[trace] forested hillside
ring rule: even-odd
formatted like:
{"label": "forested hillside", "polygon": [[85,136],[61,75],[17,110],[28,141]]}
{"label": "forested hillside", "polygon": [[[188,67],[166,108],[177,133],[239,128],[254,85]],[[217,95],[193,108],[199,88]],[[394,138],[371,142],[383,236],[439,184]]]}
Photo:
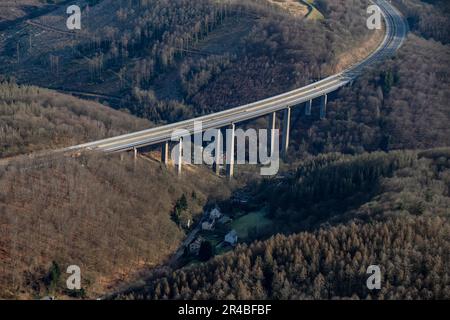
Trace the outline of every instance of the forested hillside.
{"label": "forested hillside", "polygon": [[299,157],[306,151],[314,154],[337,151],[354,154],[366,151],[431,148],[450,145],[450,105],[450,46],[431,40],[426,40],[411,34],[395,58],[385,62],[362,76],[350,87],[342,88],[329,104],[326,120],[318,122],[315,117],[301,116],[294,126],[293,142],[297,145],[298,152],[293,155],[293,159]]}
{"label": "forested hillside", "polygon": [[450,22],[449,18],[450,12],[450,3],[446,0],[394,0],[393,2],[402,12],[406,17],[412,31],[424,36],[427,39],[432,38],[445,44],[450,44]]}
{"label": "forested hillside", "polygon": [[[449,271],[448,267],[450,254],[449,225],[440,218],[407,217],[402,219],[395,218],[388,221],[362,225],[352,224],[321,230],[314,233],[302,233],[290,236],[278,235],[266,241],[240,246],[233,252],[217,258],[208,263],[170,273],[148,281],[147,285],[143,289],[117,296],[116,298],[135,299],[338,299],[342,298],[363,299],[450,299]],[[380,265],[382,270],[381,291],[368,291],[366,284],[367,277],[366,268],[373,264]]]}
{"label": "forested hillside", "polygon": [[[331,299],[338,298],[373,299],[450,299],[450,226],[449,222],[450,192],[450,149],[438,149],[420,153],[396,152],[385,154],[365,155],[347,158],[337,155],[321,156],[304,165],[300,165],[296,175],[280,183],[276,181],[266,187],[266,194],[272,194],[267,200],[273,208],[277,208],[274,225],[271,231],[291,231],[311,230],[288,236],[279,234],[267,240],[239,246],[232,252],[218,257],[207,263],[185,268],[175,272],[156,273],[148,279],[145,286],[120,294],[115,298],[150,299]],[[369,291],[366,285],[367,276],[366,271],[369,265],[379,265],[382,273],[381,290]]]}
{"label": "forested hillside", "polygon": [[[119,156],[85,155],[74,158],[68,155],[52,154],[52,150],[76,144],[149,127],[151,122],[102,105],[34,86],[21,86],[5,81],[0,83],[0,179],[0,298],[32,298],[49,294],[58,296],[75,293],[64,292],[65,267],[74,264],[80,266],[83,274],[82,290],[74,295],[94,298],[137,276],[140,271],[152,268],[168,260],[180,244],[188,230],[185,226],[177,223],[171,217],[175,204],[183,197],[187,203],[183,214],[184,224],[189,218],[193,223],[201,215],[205,204],[229,197],[229,187],[205,168],[187,168],[182,178],[177,178],[174,171],[147,157],[140,157],[136,162],[128,155],[121,161]],[[35,151],[43,151],[39,156]]]}
{"label": "forested hillside", "polygon": [[[379,65],[331,97],[326,120],[318,122],[315,117],[294,116],[293,151],[286,160],[295,162],[294,169],[279,178],[265,180],[252,189],[253,203],[268,207],[266,218],[273,222],[270,227],[252,231],[253,242],[239,245],[235,250],[205,263],[197,264],[174,271],[156,272],[148,278],[145,285],[119,294],[114,298],[147,299],[311,299],[450,299],[450,276],[448,266],[450,262],[450,149],[449,75],[450,55],[445,1],[402,1],[401,9],[407,17],[413,32],[397,56]],[[381,290],[369,291],[366,285],[368,265],[379,265],[382,271]],[[318,1],[317,5],[325,15],[329,14],[327,1]],[[437,147],[444,148],[419,151]]]}
{"label": "forested hillside", "polygon": [[383,220],[386,216],[407,214],[416,215],[448,216],[450,204],[449,192],[450,182],[450,156],[449,149],[438,149],[428,152],[399,151],[386,153],[380,152],[355,156],[346,156],[338,154],[321,155],[300,163],[295,173],[281,182],[264,182],[258,191],[261,201],[265,198],[270,208],[270,214],[277,222],[276,227],[281,232],[287,232],[313,229],[324,223],[330,224],[343,223],[353,219],[363,222],[379,219]]}
{"label": "forested hillside", "polygon": [[[193,221],[202,214],[204,205],[209,201],[221,200],[229,196],[229,187],[205,169],[186,170],[182,178],[178,178],[173,170],[163,168],[158,162],[144,158],[134,161],[130,155],[122,160],[117,156],[110,157],[88,155],[77,158],[53,157],[11,163],[6,167],[0,167],[0,298],[43,296],[49,294],[59,296],[64,294],[66,267],[73,264],[80,266],[83,276],[83,292],[79,295],[95,298],[126,280],[131,281],[140,270],[157,266],[167,260],[179,246],[185,231],[172,220],[171,215],[176,202],[184,195],[187,201],[187,208],[184,213]],[[62,274],[55,276],[55,264]]]}
{"label": "forested hillside", "polygon": [[41,88],[30,86],[21,86],[3,80],[0,84],[0,159],[20,154],[25,154],[37,151],[50,150],[117,135],[151,127],[150,122],[104,106],[98,103],[82,100]]}
{"label": "forested hillside", "polygon": [[[127,108],[134,114],[156,122],[170,122],[260,99],[311,82],[360,59],[371,51],[381,39],[382,32],[370,32],[365,26],[365,12],[368,0],[351,1],[330,0],[324,8],[324,19],[310,20],[294,15],[267,0],[223,1],[201,0],[160,1],[101,0],[90,5],[83,1],[83,28],[75,35],[65,32],[65,13],[60,10],[36,19],[20,31],[21,39],[17,44],[13,36],[0,43],[1,63],[0,72],[16,77],[19,81],[71,91],[83,91],[122,98],[111,101],[116,107]],[[356,45],[364,48],[360,54],[342,61],[341,56]]]}
{"label": "forested hillside", "polygon": [[361,55],[352,57],[342,64],[341,58],[343,54],[354,46],[365,48],[366,55],[377,46],[377,39],[381,41],[381,32],[375,33],[370,32],[365,26],[365,12],[368,1],[355,1],[351,2],[338,0],[329,1],[327,9],[324,13],[326,19],[313,22],[284,14],[280,15],[266,14],[254,25],[251,31],[242,41],[244,45],[244,55],[240,54],[228,64],[221,73],[210,73],[211,67],[207,68],[201,77],[195,78],[196,82],[200,82],[205,78],[210,80],[202,89],[195,93],[191,93],[187,100],[197,109],[206,113],[255,101],[296,88],[333,73],[347,65],[363,58]]}
{"label": "forested hillside", "polygon": [[8,22],[15,21],[19,20],[23,18],[32,16],[36,14],[36,12],[41,12],[48,9],[54,4],[58,4],[68,0],[2,0],[0,4],[1,11],[0,12],[0,29],[7,27],[9,25]]}
{"label": "forested hillside", "polygon": [[[2,62],[2,82],[0,86],[1,158],[45,150],[49,150],[149,127],[151,123],[101,105],[33,86],[16,85],[14,80],[67,90],[84,91],[125,97],[118,107],[126,107],[134,114],[157,121],[171,121],[228,107],[220,102],[230,97],[217,95],[217,101],[201,108],[188,106],[184,99],[194,104],[202,90],[209,91],[209,85],[220,86],[217,92],[230,92],[230,85],[253,78],[255,89],[240,92],[242,99],[250,100],[283,90],[288,86],[303,84],[334,69],[331,51],[344,52],[351,41],[360,41],[369,35],[364,31],[345,34],[346,43],[337,40],[331,28],[358,30],[358,24],[351,24],[351,15],[341,23],[331,18],[317,23],[308,23],[295,19],[265,1],[175,1],[104,1],[84,5],[84,28],[76,38],[64,32],[65,13],[58,17],[58,10],[40,18],[20,31],[24,36],[17,44],[15,35],[6,34],[0,46]],[[178,184],[171,183],[177,177],[149,158],[138,159],[85,155],[75,158],[47,155],[33,159],[12,159],[0,168],[0,285],[2,298],[74,294],[64,291],[64,270],[70,264],[80,265],[83,273],[83,290],[75,294],[81,297],[93,297],[115,288],[124,281],[131,281],[137,273],[165,262],[178,247],[187,230],[172,219],[175,204],[182,198],[188,200],[183,220],[197,220],[205,203],[228,198],[232,184],[225,184],[203,168],[188,169]],[[225,52],[207,37],[215,31],[220,32],[234,24],[242,28],[229,45],[230,52]],[[173,100],[161,100],[154,84],[171,80],[174,68],[182,95]],[[268,81],[254,77],[263,64]],[[319,40],[328,46],[320,51],[314,48]],[[230,77],[246,74],[244,78],[233,81]],[[363,5],[348,8],[359,12],[363,9]],[[202,58],[210,50],[217,52]],[[214,80],[229,70],[218,82]]]}
{"label": "forested hillside", "polygon": [[[176,0],[81,0],[84,27],[76,35],[65,30],[66,14],[62,7],[16,29],[7,29],[0,39],[0,298],[38,298],[47,295],[95,298],[145,276],[145,285],[123,291],[114,298],[145,299],[450,299],[450,107],[450,61],[448,3],[443,0],[393,0],[407,17],[413,32],[397,55],[365,73],[352,84],[329,96],[327,118],[318,122],[316,105],[310,118],[305,116],[302,107],[293,108],[291,146],[278,177],[251,180],[255,167],[243,170],[230,183],[214,175],[208,167],[185,166],[181,178],[146,153],[138,157],[90,154],[52,155],[51,150],[221,110],[266,97],[306,84],[336,72],[367,55],[380,41],[384,31],[370,32],[366,26],[368,0],[315,0],[319,19],[307,19],[267,0]],[[247,207],[257,208],[269,224],[260,229],[250,226],[244,243],[224,255],[177,270],[164,266],[200,217],[205,206],[220,203],[233,208],[234,190],[245,185]],[[65,267],[74,264],[82,267],[82,291],[65,291]],[[118,110],[35,86],[17,85],[14,80],[105,99]],[[382,273],[382,290],[367,290],[367,266],[380,265]],[[46,155],[27,154],[47,150]]]}

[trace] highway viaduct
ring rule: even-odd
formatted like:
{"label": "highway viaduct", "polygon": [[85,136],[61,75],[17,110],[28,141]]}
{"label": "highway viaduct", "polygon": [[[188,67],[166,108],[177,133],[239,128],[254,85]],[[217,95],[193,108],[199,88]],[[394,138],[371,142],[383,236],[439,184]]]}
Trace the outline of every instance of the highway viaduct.
{"label": "highway viaduct", "polygon": [[[281,153],[288,153],[292,108],[305,104],[305,115],[310,115],[314,99],[320,99],[320,118],[324,119],[326,115],[327,101],[328,94],[344,86],[352,83],[354,79],[363,73],[367,66],[371,66],[393,55],[402,46],[408,31],[408,26],[400,12],[386,0],[372,0],[380,8],[385,24],[385,36],[378,48],[362,61],[353,65],[344,71],[298,89],[252,103],[223,111],[187,120],[158,127],[66,148],[65,151],[84,150],[89,150],[112,153],[132,151],[136,159],[140,148],[157,145],[162,145],[161,160],[164,164],[169,164],[169,141],[177,140],[177,172],[181,173],[182,165],[183,139],[189,139],[196,133],[194,123],[202,122],[202,131],[211,129],[220,130],[227,127],[229,133],[227,136],[226,173],[229,178],[233,177],[235,153],[234,146],[236,124],[263,116],[269,116],[269,142],[272,147],[275,139],[280,139],[275,134],[277,114],[282,113]],[[218,161],[221,153],[216,153],[216,161],[215,170],[218,175],[220,171]],[[173,133],[178,131],[188,132],[189,138],[186,134],[177,136]],[[221,139],[216,139],[216,151],[222,143]]]}

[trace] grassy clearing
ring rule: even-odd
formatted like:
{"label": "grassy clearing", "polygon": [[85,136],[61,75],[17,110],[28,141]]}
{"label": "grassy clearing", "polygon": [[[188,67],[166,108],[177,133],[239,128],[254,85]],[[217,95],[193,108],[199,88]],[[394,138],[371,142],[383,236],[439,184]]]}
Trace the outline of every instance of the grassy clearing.
{"label": "grassy clearing", "polygon": [[294,0],[268,0],[268,2],[276,5],[282,8],[291,14],[295,16],[306,17],[309,11],[309,6],[305,3],[300,1]]}
{"label": "grassy clearing", "polygon": [[239,239],[244,239],[248,238],[248,233],[249,229],[255,227],[259,229],[267,226],[273,222],[266,217],[266,212],[263,208],[262,210],[250,213],[239,218],[233,221],[232,228],[235,229],[238,234]]}
{"label": "grassy clearing", "polygon": [[315,7],[314,2],[316,1],[312,0],[299,0],[303,3],[308,7],[309,11],[307,15],[306,16],[307,19],[314,20],[319,20],[324,19],[324,17],[322,13]]}
{"label": "grassy clearing", "polygon": [[217,247],[223,240],[224,238],[222,234],[218,234],[213,231],[208,231],[210,232],[202,232],[201,236],[203,237],[205,241],[209,241],[213,246],[213,247]]}

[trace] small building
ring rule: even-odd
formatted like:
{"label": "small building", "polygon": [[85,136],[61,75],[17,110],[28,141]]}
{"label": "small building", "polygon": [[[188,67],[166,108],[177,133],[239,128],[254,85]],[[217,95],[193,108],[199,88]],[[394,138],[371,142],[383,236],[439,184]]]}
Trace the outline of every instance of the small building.
{"label": "small building", "polygon": [[222,212],[221,214],[220,210],[216,207],[210,211],[209,218],[212,220],[216,220],[221,218],[222,216]]}
{"label": "small building", "polygon": [[228,234],[225,235],[225,242],[231,244],[229,245],[235,246],[237,244],[238,236],[236,231],[235,230],[231,230]]}
{"label": "small building", "polygon": [[224,215],[218,220],[218,223],[222,224],[226,224],[232,221],[233,220],[229,217],[230,216]]}
{"label": "small building", "polygon": [[194,241],[189,244],[189,252],[192,254],[198,255],[200,248],[202,241],[203,243],[203,238],[201,237],[199,237],[194,240]]}
{"label": "small building", "polygon": [[210,231],[214,229],[215,221],[216,220],[209,220],[204,222],[203,222],[201,226],[202,226],[202,230]]}

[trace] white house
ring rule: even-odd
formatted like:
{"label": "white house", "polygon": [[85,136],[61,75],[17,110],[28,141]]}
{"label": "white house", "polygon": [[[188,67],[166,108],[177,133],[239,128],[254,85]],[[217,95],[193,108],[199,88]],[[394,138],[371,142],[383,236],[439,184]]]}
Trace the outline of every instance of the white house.
{"label": "white house", "polygon": [[215,222],[214,220],[211,220],[203,222],[201,226],[202,226],[202,230],[206,230],[209,231],[214,229]]}
{"label": "white house", "polygon": [[237,232],[235,230],[231,230],[228,234],[225,235],[225,242],[226,242],[232,245],[232,246],[236,245],[238,239]]}
{"label": "white house", "polygon": [[189,252],[193,254],[197,255],[200,249],[201,243],[203,242],[203,238],[202,237],[198,237],[198,238],[194,240],[194,241],[190,243],[189,248]]}
{"label": "white house", "polygon": [[226,224],[231,221],[233,220],[229,217],[230,216],[224,215],[218,220],[218,223],[225,224]]}
{"label": "white house", "polygon": [[217,207],[213,209],[210,212],[209,216],[211,220],[216,220],[221,218],[222,216],[222,214],[218,208]]}

